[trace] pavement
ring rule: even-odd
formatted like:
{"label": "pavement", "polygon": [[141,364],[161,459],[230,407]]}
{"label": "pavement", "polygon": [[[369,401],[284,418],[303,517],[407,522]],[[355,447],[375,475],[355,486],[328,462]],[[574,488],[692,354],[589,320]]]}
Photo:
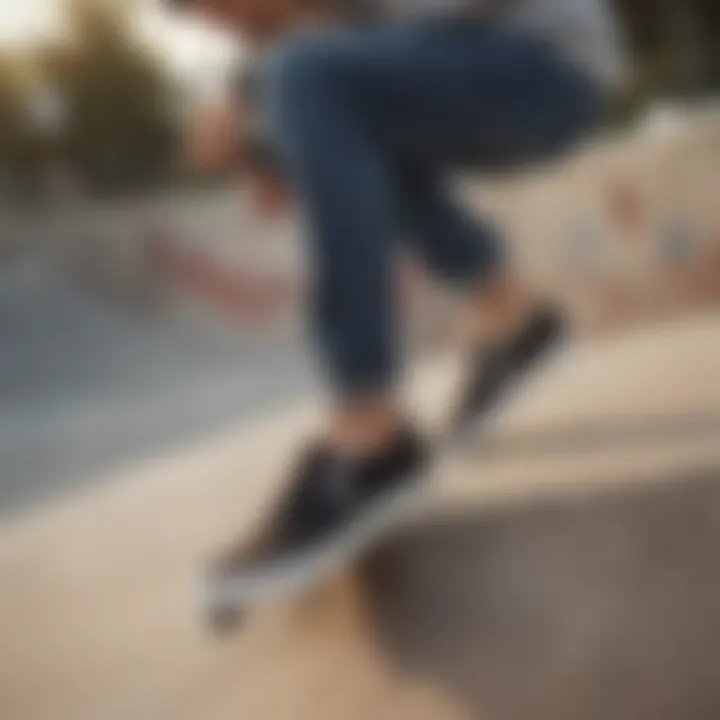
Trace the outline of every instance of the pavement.
{"label": "pavement", "polygon": [[[303,405],[196,440],[182,449],[95,477],[85,491],[8,518],[0,526],[0,615],[5,623],[0,651],[0,716],[22,720],[238,720],[409,719],[546,720],[709,720],[720,716],[720,587],[716,578],[720,547],[720,319],[710,313],[629,334],[578,343],[527,387],[475,445],[449,455],[441,463],[426,517],[401,531],[310,601],[259,611],[236,637],[216,638],[207,631],[196,603],[195,584],[203,563],[223,546],[248,533],[271,502],[296,439],[317,410]],[[429,422],[438,417],[452,379],[450,367],[438,361],[418,370],[407,393]]]}

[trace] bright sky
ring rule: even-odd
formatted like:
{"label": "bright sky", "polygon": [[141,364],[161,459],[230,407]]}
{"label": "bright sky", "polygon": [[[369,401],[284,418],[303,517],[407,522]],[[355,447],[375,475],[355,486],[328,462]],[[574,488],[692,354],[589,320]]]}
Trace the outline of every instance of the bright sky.
{"label": "bright sky", "polygon": [[[143,0],[142,8],[138,12],[137,21],[140,34],[167,59],[170,65],[183,79],[202,90],[207,90],[220,81],[224,72],[237,52],[234,42],[214,30],[189,21],[171,17],[159,7],[159,0]],[[0,0],[0,47],[23,43],[61,32],[61,0]]]}
{"label": "bright sky", "polygon": [[58,24],[58,3],[53,0],[25,0],[19,3],[14,0],[0,0],[0,42],[4,46],[9,42],[21,41],[29,37],[41,36],[55,29]]}

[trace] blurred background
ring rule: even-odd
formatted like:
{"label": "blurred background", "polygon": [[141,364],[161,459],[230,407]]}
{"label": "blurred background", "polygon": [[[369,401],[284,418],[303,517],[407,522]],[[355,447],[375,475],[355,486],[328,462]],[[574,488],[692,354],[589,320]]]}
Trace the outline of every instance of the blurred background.
{"label": "blurred background", "polygon": [[[215,100],[245,59],[243,49],[216,29],[170,15],[150,0],[32,0],[2,5],[0,15],[0,509],[37,498],[53,497],[102,468],[153,452],[267,408],[314,388],[298,332],[302,268],[291,222],[261,223],[252,215],[240,181],[223,174],[195,173],[185,161],[184,140],[189,121]],[[632,85],[609,114],[606,133],[627,139],[640,128],[684,127],[686,143],[696,115],[710,116],[720,77],[720,10],[715,0],[669,1],[617,0],[634,58]],[[681,255],[704,211],[680,206],[676,188],[665,189],[679,205],[666,211],[665,228],[632,226],[632,216],[658,209],[639,196],[648,175],[660,173],[700,197],[718,169],[710,140],[696,139],[694,152],[704,167],[668,167],[659,150],[648,150],[642,157],[666,167],[627,175],[631,152],[616,151],[625,166],[599,170],[586,182],[585,210],[567,201],[542,240],[529,198],[523,221],[535,230],[530,245],[555,267],[592,254],[592,241],[621,234],[588,206],[607,200],[607,216],[617,209],[632,234],[662,235]],[[514,203],[512,192],[491,202],[496,215]],[[573,235],[559,253],[550,252],[556,239]],[[607,165],[610,149],[585,165]],[[521,228],[509,227],[514,237],[522,238]],[[675,147],[675,159],[688,153]],[[519,220],[511,211],[507,223]]]}
{"label": "blurred background", "polygon": [[[9,628],[0,657],[0,714],[9,720],[209,717],[456,718],[439,695],[390,691],[361,643],[371,632],[321,612],[332,633],[285,628],[223,653],[208,649],[192,628],[185,584],[218,540],[258,517],[263,491],[281,476],[274,467],[309,426],[288,410],[321,392],[303,336],[303,262],[293,218],[258,219],[240,176],[195,172],[186,161],[185,138],[194,117],[213,104],[247,57],[246,49],[212,27],[170,15],[152,0],[0,0],[0,616]],[[698,483],[618,501],[570,503],[424,530],[396,551],[403,560],[383,575],[381,562],[368,579],[375,630],[404,669],[421,667],[471,703],[473,719],[712,720],[719,716],[717,565],[720,420],[720,6],[717,0],[615,0],[632,57],[631,81],[597,133],[575,156],[513,177],[458,177],[459,190],[504,228],[522,267],[539,284],[567,299],[580,337],[574,351],[496,432],[474,461],[449,474],[487,499],[506,494],[529,506],[539,487],[568,495],[591,478],[614,489],[706,472]],[[402,279],[412,342],[429,349],[441,342],[449,300],[412,267]],[[430,364],[427,377],[437,402],[421,397],[419,406],[436,408],[448,396],[445,370]],[[434,616],[463,618],[431,638],[426,632]],[[327,677],[335,677],[335,701],[319,691]]]}
{"label": "blurred background", "polygon": [[35,1],[21,4],[4,3],[0,9],[0,398],[0,508],[10,510],[32,500],[56,496],[102,470],[170,447],[288,399],[309,386],[301,351],[270,326],[296,285],[282,240],[273,249],[265,242],[272,229],[260,229],[243,206],[242,194],[227,179],[188,172],[183,137],[190,119],[220,94],[242,51],[218,31],[166,15],[155,2]]}

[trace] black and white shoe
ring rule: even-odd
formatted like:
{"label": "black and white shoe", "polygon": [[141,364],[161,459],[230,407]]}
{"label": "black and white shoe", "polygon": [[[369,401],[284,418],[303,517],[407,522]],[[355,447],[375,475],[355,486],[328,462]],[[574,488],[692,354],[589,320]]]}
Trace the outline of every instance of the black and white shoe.
{"label": "black and white shoe", "polygon": [[429,453],[425,444],[414,431],[406,429],[378,455],[360,460],[343,457],[325,446],[313,447],[299,464],[288,492],[281,500],[267,525],[255,541],[222,559],[211,569],[206,579],[205,604],[216,611],[245,610],[259,604],[294,595],[318,583],[365,550],[389,531],[414,514],[424,496],[424,477]]}
{"label": "black and white shoe", "polygon": [[470,434],[478,432],[497,407],[500,401],[541,361],[546,358],[556,349],[567,334],[567,322],[560,311],[548,305],[537,308],[514,337],[504,342],[488,347],[478,348],[473,354],[455,414],[451,422],[451,434],[457,438],[468,438]]}

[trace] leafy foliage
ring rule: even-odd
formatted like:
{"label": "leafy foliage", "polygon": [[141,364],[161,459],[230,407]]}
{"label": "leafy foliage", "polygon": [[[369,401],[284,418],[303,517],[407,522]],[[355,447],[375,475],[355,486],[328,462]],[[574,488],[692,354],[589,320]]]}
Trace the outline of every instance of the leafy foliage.
{"label": "leafy foliage", "polygon": [[117,188],[157,181],[169,171],[173,155],[172,90],[158,61],[135,41],[130,30],[129,3],[101,3],[96,0],[71,0],[68,9],[72,30],[71,39],[66,44],[46,49],[42,61],[45,77],[65,100],[67,112],[63,148],[68,160],[99,188]]}

